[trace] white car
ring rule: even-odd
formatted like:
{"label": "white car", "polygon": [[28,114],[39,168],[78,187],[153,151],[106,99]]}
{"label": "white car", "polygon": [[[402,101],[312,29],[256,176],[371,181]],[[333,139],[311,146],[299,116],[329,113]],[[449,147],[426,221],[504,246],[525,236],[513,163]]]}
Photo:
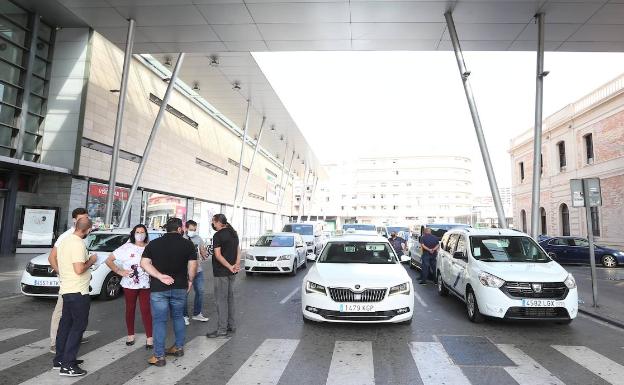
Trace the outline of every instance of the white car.
{"label": "white car", "polygon": [[413,286],[412,280],[398,261],[397,257],[387,239],[376,235],[347,234],[331,238],[325,246],[315,265],[311,268],[301,284],[303,321],[366,323],[411,323],[414,305]]}
{"label": "white car", "polygon": [[442,238],[437,258],[436,272],[438,293],[443,296],[452,293],[466,303],[467,315],[472,322],[481,322],[486,317],[531,320],[549,320],[568,325],[578,314],[578,295],[576,283],[572,275],[550,258],[538,244],[527,235],[513,230],[495,229],[485,229],[481,230],[466,228],[449,230]]}
{"label": "white car", "polygon": [[302,238],[305,243],[307,250],[307,257],[311,260],[315,260],[318,247],[318,243],[317,241],[321,234],[321,230],[320,230],[318,225],[313,223],[290,223],[284,225],[282,231],[285,232],[291,232],[299,234]]}
{"label": "white car", "polygon": [[[121,295],[120,276],[112,272],[105,262],[111,252],[128,241],[131,229],[117,229],[105,231],[94,231],[88,235],[85,241],[90,254],[96,253],[98,261],[90,268],[91,272],[90,296],[99,296],[103,299],[113,299]],[[49,252],[31,259],[22,275],[21,284],[21,291],[25,296],[46,297],[57,297],[59,290],[59,278],[48,262]],[[162,236],[163,232],[156,230],[148,230],[149,239],[152,240]]]}
{"label": "white car", "polygon": [[283,232],[279,233],[270,233],[263,235],[251,249],[246,254],[244,268],[246,275],[251,275],[254,273],[287,273],[292,275],[296,275],[298,268],[307,268],[306,246],[301,236],[296,233]]}

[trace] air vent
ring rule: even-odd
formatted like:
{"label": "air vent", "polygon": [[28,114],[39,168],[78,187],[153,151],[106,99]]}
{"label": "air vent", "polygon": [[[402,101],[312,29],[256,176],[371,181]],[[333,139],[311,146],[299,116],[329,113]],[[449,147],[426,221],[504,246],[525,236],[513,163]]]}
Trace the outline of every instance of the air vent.
{"label": "air vent", "polygon": [[224,175],[228,175],[228,171],[209,162],[203,160],[199,158],[196,158],[196,163],[209,169]]}
{"label": "air vent", "polygon": [[[175,108],[168,104],[165,110],[170,113],[191,126],[197,129],[198,123],[193,120]],[[163,105],[162,104],[162,100],[155,95],[150,92],[150,101],[159,106]]]}

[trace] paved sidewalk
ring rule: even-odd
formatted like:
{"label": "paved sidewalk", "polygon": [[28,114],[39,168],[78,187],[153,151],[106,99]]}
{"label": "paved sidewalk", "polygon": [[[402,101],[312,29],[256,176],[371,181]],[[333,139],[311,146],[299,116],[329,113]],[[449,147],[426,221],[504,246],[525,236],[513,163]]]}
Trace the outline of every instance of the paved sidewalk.
{"label": "paved sidewalk", "polygon": [[585,314],[592,315],[607,322],[624,327],[624,268],[607,269],[605,268],[597,268],[598,288],[598,307],[593,307],[591,279],[591,275],[589,266],[564,266],[573,274],[576,279],[579,291],[579,310]]}

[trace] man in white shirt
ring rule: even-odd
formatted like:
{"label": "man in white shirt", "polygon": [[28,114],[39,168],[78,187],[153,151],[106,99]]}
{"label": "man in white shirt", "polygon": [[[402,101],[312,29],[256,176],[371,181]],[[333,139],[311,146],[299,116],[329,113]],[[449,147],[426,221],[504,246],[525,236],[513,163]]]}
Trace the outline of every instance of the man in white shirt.
{"label": "man in white shirt", "polygon": [[[75,225],[77,221],[83,218],[88,218],[88,211],[84,208],[77,208],[72,211],[72,226],[58,237],[49,255],[48,260],[51,266],[58,275],[59,271],[58,266],[58,248],[62,241],[75,232]],[[56,305],[51,318],[50,331],[50,340],[51,342],[50,353],[56,353],[55,345],[58,328],[62,313],[63,303],[62,295],[59,294]],[[88,338],[83,338],[81,342],[83,343],[88,342]]]}

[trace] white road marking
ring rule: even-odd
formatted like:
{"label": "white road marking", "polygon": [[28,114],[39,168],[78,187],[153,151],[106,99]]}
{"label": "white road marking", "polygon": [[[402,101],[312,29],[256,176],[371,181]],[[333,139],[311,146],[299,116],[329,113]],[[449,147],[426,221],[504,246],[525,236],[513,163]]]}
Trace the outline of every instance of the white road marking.
{"label": "white road marking", "polygon": [[[130,353],[142,347],[141,343],[136,343],[132,346],[125,346],[126,337],[124,337],[89,352],[83,356],[79,354],[79,359],[83,359],[85,362],[79,366],[88,372],[86,376],[76,377],[60,377],[58,371],[52,369],[28,380],[22,383],[29,385],[58,385],[71,384],[76,382],[87,376],[91,375],[95,372],[116,361]],[[145,339],[145,334],[136,334],[137,342]],[[52,359],[50,359],[50,366],[52,363]]]}
{"label": "white road marking", "polygon": [[520,385],[565,385],[565,384],[520,349],[511,344],[498,344],[497,347],[518,366],[514,367],[504,367],[505,371]]}
{"label": "white road marking", "polygon": [[300,289],[298,286],[296,289],[295,289],[290,293],[283,299],[280,302],[280,304],[284,304],[292,298]]}
{"label": "white road marking", "polygon": [[427,307],[428,306],[425,302],[417,292],[414,287],[414,296],[423,307]]}
{"label": "white road marking", "polygon": [[333,353],[326,385],[375,385],[373,357],[372,342],[368,341],[336,341]]}
{"label": "white road marking", "polygon": [[17,295],[6,297],[0,298],[0,301],[3,301],[13,299],[24,297],[25,297],[24,295],[20,294],[18,295]]}
{"label": "white road marking", "polygon": [[184,346],[185,356],[171,360],[165,367],[159,367],[151,366],[146,369],[133,378],[126,382],[125,385],[144,384],[154,384],[158,383],[165,384],[174,384],[182,379],[229,340],[228,338],[207,339],[204,335],[195,338]]}
{"label": "white road marking", "polygon": [[[49,337],[44,339],[0,354],[0,371],[10,368],[14,366],[48,353],[50,348],[50,340]],[[93,335],[98,332],[85,332],[85,336]],[[52,358],[50,355],[50,365],[52,362]]]}
{"label": "white road marking", "polygon": [[0,330],[0,341],[4,341],[30,332],[35,331],[35,329],[26,329],[10,328],[6,328],[8,329],[4,329]]}
{"label": "white road marking", "polygon": [[300,340],[288,339],[266,339],[256,350],[249,359],[245,362],[228,382],[227,385],[273,385],[278,383],[287,365]]}
{"label": "white road marking", "polygon": [[470,381],[463,373],[459,367],[454,364],[446,352],[442,344],[438,342],[411,342],[410,347],[412,355],[417,367],[422,381],[424,385],[471,385]]}
{"label": "white road marking", "polygon": [[608,382],[614,385],[621,384],[624,377],[624,366],[623,366],[600,354],[584,346],[569,346],[553,345],[552,347],[593,373]]}
{"label": "white road marking", "polygon": [[12,277],[20,276],[23,274],[23,270],[18,270],[16,271],[4,272],[0,272],[0,276],[14,276]]}

